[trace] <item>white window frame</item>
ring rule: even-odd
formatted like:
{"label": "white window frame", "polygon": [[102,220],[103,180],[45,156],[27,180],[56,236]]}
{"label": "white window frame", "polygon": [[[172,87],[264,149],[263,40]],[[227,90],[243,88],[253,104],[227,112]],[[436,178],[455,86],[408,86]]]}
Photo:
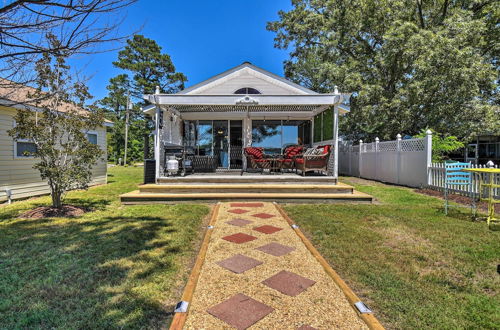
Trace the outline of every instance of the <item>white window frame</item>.
{"label": "white window frame", "polygon": [[35,158],[37,157],[32,155],[30,156],[18,156],[17,153],[17,144],[18,142],[25,143],[33,143],[33,141],[26,139],[16,139],[18,140],[13,140],[14,142],[14,158],[17,159],[26,159]]}
{"label": "white window frame", "polygon": [[[16,159],[33,159],[37,157],[35,156],[18,156],[17,153],[17,143],[20,142],[29,143],[33,143],[33,141],[28,139],[13,139],[13,158]],[[13,127],[17,126],[16,125],[16,121],[14,119],[13,121]]]}
{"label": "white window frame", "polygon": [[96,135],[96,145],[99,145],[99,135],[98,131],[92,130],[87,130],[89,131],[85,131],[85,134],[88,141],[88,134],[92,134]]}

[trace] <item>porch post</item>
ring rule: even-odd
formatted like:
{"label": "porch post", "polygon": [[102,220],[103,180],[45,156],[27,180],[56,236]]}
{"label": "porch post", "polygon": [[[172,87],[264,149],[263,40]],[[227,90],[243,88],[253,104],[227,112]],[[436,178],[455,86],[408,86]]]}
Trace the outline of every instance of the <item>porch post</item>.
{"label": "porch post", "polygon": [[159,125],[160,117],[160,113],[161,109],[157,105],[155,113],[155,134],[154,145],[155,167],[155,179],[157,183],[157,181],[160,175],[160,151],[161,137]]}
{"label": "porch post", "polygon": [[333,174],[334,178],[338,179],[338,166],[339,162],[338,157],[339,154],[338,149],[338,130],[339,112],[338,103],[334,105],[334,109],[333,114],[334,112],[333,125],[333,129],[334,149],[334,163]]}

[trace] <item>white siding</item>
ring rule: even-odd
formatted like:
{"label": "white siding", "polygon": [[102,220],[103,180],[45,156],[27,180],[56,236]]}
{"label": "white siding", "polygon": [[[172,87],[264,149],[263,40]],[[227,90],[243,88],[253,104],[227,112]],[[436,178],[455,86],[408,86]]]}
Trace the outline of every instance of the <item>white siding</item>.
{"label": "white siding", "polygon": [[[13,119],[16,110],[11,108],[0,107],[0,201],[6,200],[6,195],[5,190],[9,188],[12,192],[12,199],[24,198],[39,195],[50,193],[47,183],[41,179],[38,171],[32,168],[37,159],[29,158],[18,158],[14,157],[14,140],[8,135],[7,131],[13,127]],[[93,169],[93,180],[91,184],[93,185],[106,183],[107,166],[106,161],[107,157],[104,154],[104,159],[97,164]],[[104,127],[97,130],[98,134],[98,143],[106,152],[106,130]]]}

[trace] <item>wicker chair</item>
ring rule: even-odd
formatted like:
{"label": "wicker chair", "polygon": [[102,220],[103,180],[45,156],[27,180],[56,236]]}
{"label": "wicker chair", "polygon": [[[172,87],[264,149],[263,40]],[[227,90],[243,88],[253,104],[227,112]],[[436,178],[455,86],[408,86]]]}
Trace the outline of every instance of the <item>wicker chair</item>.
{"label": "wicker chair", "polygon": [[296,170],[295,161],[295,159],[301,157],[303,153],[304,147],[302,146],[290,146],[286,147],[283,153],[283,158],[279,160],[282,163],[281,168],[283,169],[287,169]]}
{"label": "wicker chair", "polygon": [[268,159],[266,159],[263,148],[261,147],[245,147],[243,150],[244,156],[246,159],[246,169],[242,167],[241,176],[245,170],[249,171],[253,170],[263,172],[264,169],[270,167],[270,163]]}
{"label": "wicker chair", "polygon": [[305,152],[302,156],[295,158],[295,165],[296,169],[301,171],[302,176],[305,176],[305,173],[311,171],[320,171],[327,174],[328,167],[328,163],[331,149],[329,145],[324,145],[326,146],[321,146],[310,148]]}

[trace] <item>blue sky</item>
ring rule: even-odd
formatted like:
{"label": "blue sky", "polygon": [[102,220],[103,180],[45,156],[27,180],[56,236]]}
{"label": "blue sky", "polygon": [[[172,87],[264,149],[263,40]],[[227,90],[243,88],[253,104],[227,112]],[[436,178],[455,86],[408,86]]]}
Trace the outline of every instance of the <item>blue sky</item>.
{"label": "blue sky", "polygon": [[[142,27],[139,33],[157,41],[164,51],[170,55],[177,70],[188,76],[187,87],[247,61],[279,75],[283,75],[283,61],[288,58],[288,52],[274,48],[274,33],[266,31],[266,22],[278,19],[278,10],[290,10],[291,0],[255,0],[251,1],[229,0],[202,1],[178,0],[158,1],[148,0],[141,0],[127,9],[127,16],[121,27],[122,33],[128,34]],[[97,99],[106,95],[105,88],[110,78],[120,73],[119,69],[113,68],[112,63],[116,59],[118,50],[90,56],[82,56],[72,61],[79,67],[84,67],[85,74],[92,77],[88,84],[92,93]]]}

